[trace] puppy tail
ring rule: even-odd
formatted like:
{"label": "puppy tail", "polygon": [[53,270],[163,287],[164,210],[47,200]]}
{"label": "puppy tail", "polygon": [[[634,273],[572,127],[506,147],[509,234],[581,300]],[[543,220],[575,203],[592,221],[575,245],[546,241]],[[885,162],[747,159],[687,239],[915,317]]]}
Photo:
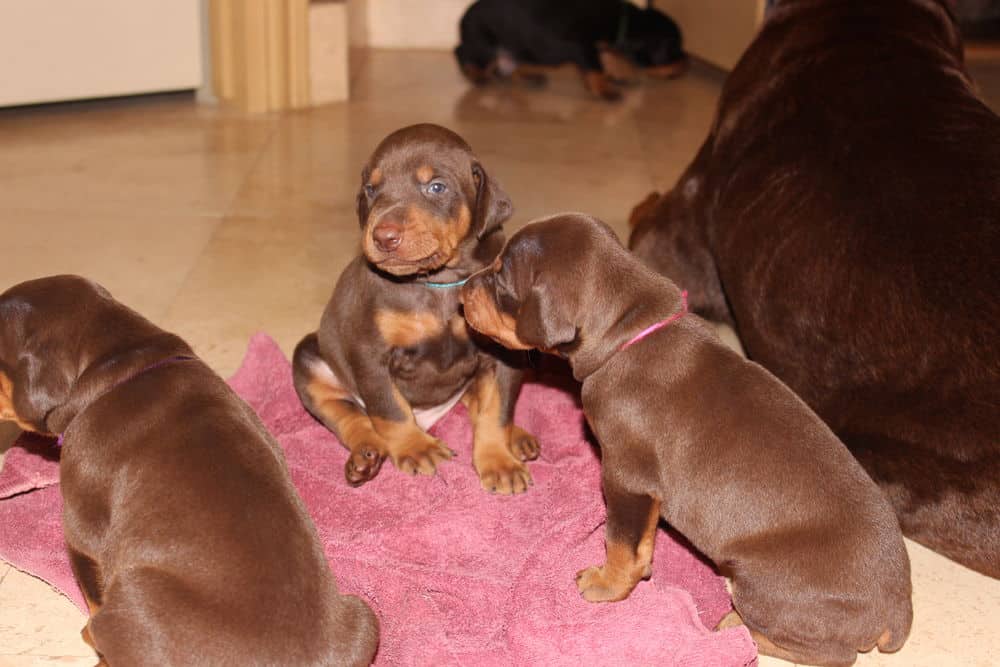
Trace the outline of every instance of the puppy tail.
{"label": "puppy tail", "polygon": [[375,613],[362,599],[353,595],[341,596],[342,607],[339,613],[337,635],[342,642],[338,649],[338,654],[335,664],[339,666],[350,667],[366,666],[372,663],[380,642],[380,623]]}

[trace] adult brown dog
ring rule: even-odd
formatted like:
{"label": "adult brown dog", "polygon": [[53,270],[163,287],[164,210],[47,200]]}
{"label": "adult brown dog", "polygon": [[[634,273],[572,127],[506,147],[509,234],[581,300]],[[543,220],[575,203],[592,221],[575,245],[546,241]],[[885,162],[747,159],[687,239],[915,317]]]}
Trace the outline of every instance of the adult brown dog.
{"label": "adult brown dog", "polygon": [[780,3],[725,84],[713,128],[697,157],[667,196],[651,198],[635,209],[630,247],[651,266],[691,291],[692,309],[708,318],[733,322],[749,355],[787,383],[827,422],[889,496],[906,535],[982,573],[1000,578],[1000,272],[1000,120],[978,98],[965,70],[959,34],[944,4],[930,0],[883,0],[876,2],[804,0]]}
{"label": "adult brown dog", "polygon": [[639,580],[650,576],[655,529],[661,516],[682,533],[732,580],[735,611],[723,624],[745,622],[764,653],[801,663],[850,666],[862,650],[897,651],[907,638],[912,617],[909,563],[897,520],[882,493],[838,439],[806,405],[770,373],[727,348],[703,320],[687,314],[681,290],[630,255],[605,224],[580,214],[563,214],[531,224],[515,234],[491,268],[473,277],[463,289],[464,312],[471,326],[514,349],[537,348],[565,355],[582,387],[583,409],[602,449],[602,487],[607,504],[606,563],[580,572],[576,583],[589,601],[615,601],[627,597]]}
{"label": "adult brown dog", "polygon": [[351,453],[344,470],[348,481],[357,486],[375,477],[387,455],[404,473],[433,475],[438,465],[454,455],[446,445],[426,432],[427,426],[461,399],[467,407],[474,427],[473,464],[485,489],[506,494],[525,492],[532,480],[524,462],[538,457],[538,441],[513,424],[513,410],[521,384],[523,355],[511,355],[486,340],[473,340],[459,311],[458,286],[497,255],[505,240],[500,226],[512,215],[511,201],[458,135],[437,125],[423,124],[400,129],[382,140],[364,168],[357,202],[364,252],[343,270],[317,330],[299,342],[293,361],[295,385],[305,408],[338,436]]}
{"label": "adult brown dog", "polygon": [[250,408],[180,340],[114,300],[103,288],[78,276],[58,276],[21,283],[0,296],[0,419],[14,420],[24,429],[61,436],[60,482],[64,505],[63,526],[73,571],[91,611],[83,636],[109,665],[369,665],[378,645],[378,619],[361,599],[339,594],[311,520],[288,475],[281,449]]}

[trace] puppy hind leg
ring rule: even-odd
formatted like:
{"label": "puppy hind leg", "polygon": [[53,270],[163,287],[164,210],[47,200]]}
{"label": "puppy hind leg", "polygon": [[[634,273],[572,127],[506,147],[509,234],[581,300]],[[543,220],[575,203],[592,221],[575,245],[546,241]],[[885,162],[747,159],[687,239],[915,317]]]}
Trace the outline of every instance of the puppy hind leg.
{"label": "puppy hind leg", "polygon": [[[803,649],[789,649],[776,643],[760,631],[748,627],[751,637],[757,645],[760,654],[794,663],[814,665],[821,665],[827,667],[848,667],[856,662],[857,655],[855,651],[845,646],[834,646],[822,651],[815,648],[811,650]],[[734,609],[725,615],[715,627],[715,631],[720,631],[731,628],[747,625],[738,611]]]}
{"label": "puppy hind leg", "polygon": [[648,495],[624,492],[610,484],[605,478],[604,490],[607,504],[606,541],[606,562],[601,566],[590,567],[577,574],[577,586],[584,598],[592,602],[608,602],[626,599],[638,582],[651,576],[651,566],[656,530],[659,518],[660,501]]}
{"label": "puppy hind leg", "polygon": [[533,482],[524,461],[538,457],[538,442],[525,431],[514,426],[510,418],[513,407],[505,405],[503,388],[496,372],[491,370],[479,373],[462,400],[468,411],[473,427],[473,464],[480,478],[481,487],[491,492],[509,495],[525,492]]}
{"label": "puppy hind leg", "polygon": [[325,361],[320,357],[316,334],[309,334],[297,346],[293,355],[293,375],[295,388],[305,409],[338,437],[342,444],[351,452],[345,466],[345,477],[352,486],[358,486],[372,479],[377,475],[388,452],[388,447],[383,439],[375,430],[367,414],[343,386]]}
{"label": "puppy hind leg", "polygon": [[69,546],[68,551],[70,559],[71,568],[88,608],[88,620],[81,632],[81,639],[97,652],[98,650],[90,630],[90,619],[100,610],[102,598],[102,589],[101,578],[98,566],[94,560]]}

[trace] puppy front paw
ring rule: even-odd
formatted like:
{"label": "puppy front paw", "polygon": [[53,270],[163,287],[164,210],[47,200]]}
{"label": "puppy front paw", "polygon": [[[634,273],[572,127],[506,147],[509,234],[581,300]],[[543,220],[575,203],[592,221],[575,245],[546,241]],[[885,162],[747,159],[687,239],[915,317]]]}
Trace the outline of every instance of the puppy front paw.
{"label": "puppy front paw", "polygon": [[627,598],[636,583],[625,582],[619,577],[609,576],[605,566],[594,566],[578,572],[576,580],[577,586],[583,598],[590,602],[610,602],[619,601]]}
{"label": "puppy front paw", "polygon": [[345,478],[351,486],[357,487],[376,477],[386,456],[377,446],[364,444],[352,451],[345,465]]}
{"label": "puppy front paw", "polygon": [[477,469],[482,487],[490,492],[506,495],[513,495],[525,492],[532,483],[532,478],[526,467],[507,452],[506,456],[498,455],[491,456],[479,462]]}
{"label": "puppy front paw", "polygon": [[523,462],[536,459],[539,455],[540,451],[540,446],[536,438],[531,434],[515,425],[512,429],[509,446],[510,452],[516,459]]}
{"label": "puppy front paw", "polygon": [[405,442],[393,448],[392,456],[394,465],[401,471],[413,475],[421,474],[426,475],[434,475],[439,464],[454,457],[456,453],[449,448],[441,441],[422,432],[417,436],[412,437]]}
{"label": "puppy front paw", "polygon": [[589,91],[594,95],[608,101],[619,101],[622,97],[622,93],[611,81],[609,77],[603,72],[591,71],[585,74],[585,84]]}

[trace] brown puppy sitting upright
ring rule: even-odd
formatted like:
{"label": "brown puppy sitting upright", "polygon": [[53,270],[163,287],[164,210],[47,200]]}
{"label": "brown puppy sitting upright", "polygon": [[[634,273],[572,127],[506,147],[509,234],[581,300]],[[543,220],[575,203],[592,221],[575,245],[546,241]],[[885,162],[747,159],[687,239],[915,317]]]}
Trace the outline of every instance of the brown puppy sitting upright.
{"label": "brown puppy sitting upright", "polygon": [[64,531],[73,571],[91,611],[83,635],[108,665],[368,665],[378,645],[378,619],[359,598],[339,594],[312,522],[289,477],[281,449],[250,408],[175,335],[167,333],[113,299],[102,287],[77,276],[58,276],[21,283],[0,296],[0,419],[14,420],[24,429],[61,436],[60,472]]}
{"label": "brown puppy sitting upright", "polygon": [[725,347],[706,323],[686,313],[685,294],[629,254],[606,225],[585,215],[565,214],[530,224],[515,235],[492,267],[473,277],[463,289],[464,312],[471,326],[514,349],[538,348],[567,356],[582,389],[583,408],[602,449],[602,483],[607,505],[606,563],[580,572],[576,583],[585,598],[594,602],[625,599],[640,580],[650,576],[654,534],[661,515],[732,579],[735,612],[722,623],[745,622],[764,653],[798,662],[821,665],[851,665],[861,650],[897,651],[907,638],[912,617],[909,563],[899,526],[886,499],[842,444],[807,406],[767,371]]}
{"label": "brown puppy sitting upright", "polygon": [[711,131],[698,154],[669,195],[651,197],[634,211],[630,248],[650,266],[691,290],[691,308],[705,317],[734,323],[747,354],[790,386],[826,421],[890,498],[907,536],[987,576],[1000,577],[1000,261],[1000,118],[983,103],[966,72],[960,35],[944,0],[780,1],[726,82]]}
{"label": "brown puppy sitting upright", "polygon": [[412,474],[434,474],[439,463],[454,456],[451,450],[425,430],[460,399],[466,404],[474,427],[473,464],[485,489],[506,494],[524,492],[532,481],[524,462],[538,456],[537,440],[513,424],[513,409],[521,384],[522,353],[512,355],[487,340],[473,340],[459,311],[458,286],[497,255],[505,241],[501,227],[513,211],[508,197],[488,175],[462,138],[441,126],[422,124],[397,130],[380,143],[364,168],[357,202],[365,252],[344,269],[322,318],[318,332],[305,337],[296,348],[293,363],[296,388],[306,409],[332,431],[351,452],[344,471],[349,482],[356,485],[374,478],[387,455],[397,468]]}

